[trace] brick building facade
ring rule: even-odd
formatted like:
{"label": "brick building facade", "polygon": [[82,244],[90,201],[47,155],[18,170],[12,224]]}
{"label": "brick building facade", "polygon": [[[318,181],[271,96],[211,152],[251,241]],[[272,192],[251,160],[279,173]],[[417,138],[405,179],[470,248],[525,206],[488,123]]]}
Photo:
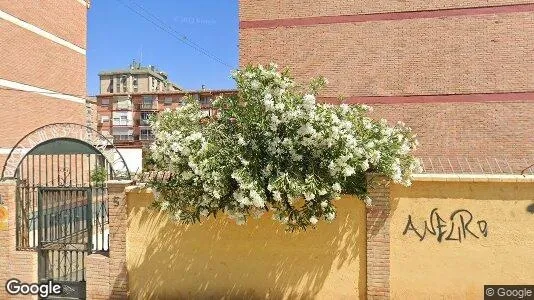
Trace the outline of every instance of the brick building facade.
{"label": "brick building facade", "polygon": [[315,76],[324,75],[330,82],[320,96],[326,101],[336,101],[340,95],[346,103],[368,103],[374,107],[374,116],[394,122],[402,120],[416,132],[421,145],[416,154],[423,159],[425,169],[441,172],[486,173],[519,173],[534,162],[534,56],[534,5],[528,1],[489,1],[482,3],[475,1],[415,1],[401,2],[379,1],[321,1],[240,0],[240,65],[275,62],[282,66],[289,66],[297,80],[304,82]]}
{"label": "brick building facade", "polygon": [[24,135],[37,128],[46,124],[62,122],[86,123],[86,55],[87,11],[89,7],[89,1],[79,0],[36,1],[23,0],[17,1],[1,0],[0,5],[0,52],[2,56],[0,67],[0,104],[3,114],[3,124],[0,130],[0,166],[4,166],[4,161],[11,150]]}
{"label": "brick building facade", "polygon": [[173,109],[181,105],[187,97],[192,97],[200,102],[202,109],[207,116],[211,116],[214,112],[211,107],[212,102],[217,96],[235,93],[235,90],[199,90],[197,91],[173,91],[163,92],[151,91],[128,94],[102,94],[97,96],[98,116],[98,121],[97,130],[103,134],[113,140],[114,145],[118,147],[125,147],[140,148],[144,145],[153,141],[153,135],[149,125],[149,118],[154,114],[165,109]]}

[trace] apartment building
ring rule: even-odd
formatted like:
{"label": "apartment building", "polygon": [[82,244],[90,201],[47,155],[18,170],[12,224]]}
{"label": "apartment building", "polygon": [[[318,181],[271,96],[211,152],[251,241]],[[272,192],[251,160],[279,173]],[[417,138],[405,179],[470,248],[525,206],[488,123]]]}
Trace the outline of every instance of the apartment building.
{"label": "apartment building", "polygon": [[153,115],[165,109],[172,109],[182,105],[187,97],[191,97],[199,101],[206,116],[210,116],[214,114],[211,104],[216,97],[222,95],[235,93],[235,90],[200,90],[196,91],[168,91],[150,92],[131,94],[102,94],[97,96],[98,114],[98,122],[97,129],[103,134],[112,138],[115,146],[122,148],[140,148],[150,143],[153,139],[153,134],[149,125],[149,118]]}
{"label": "apartment building", "polygon": [[6,157],[18,141],[25,135],[33,130],[46,124],[61,122],[70,122],[82,124],[86,123],[86,53],[87,13],[90,1],[77,0],[33,1],[25,0],[0,1],[0,51],[1,55],[0,72],[0,103],[3,123],[0,129],[0,166],[4,165]]}
{"label": "apartment building", "polygon": [[164,72],[159,70],[153,65],[143,66],[134,60],[127,69],[103,72],[99,73],[100,83],[100,94],[110,94],[133,93],[153,92],[172,91],[181,91],[182,89],[168,79],[168,75]]}
{"label": "apartment building", "polygon": [[416,132],[421,145],[416,154],[423,159],[425,169],[430,172],[471,173],[520,173],[534,163],[534,100],[534,4],[523,1],[368,1],[321,0],[316,1],[240,0],[240,65],[275,62],[284,67],[289,67],[298,81],[305,82],[318,75],[326,76],[330,84],[320,95],[323,101],[336,101],[340,95],[346,103],[367,103],[374,107],[374,118],[387,118],[392,124],[402,120]]}

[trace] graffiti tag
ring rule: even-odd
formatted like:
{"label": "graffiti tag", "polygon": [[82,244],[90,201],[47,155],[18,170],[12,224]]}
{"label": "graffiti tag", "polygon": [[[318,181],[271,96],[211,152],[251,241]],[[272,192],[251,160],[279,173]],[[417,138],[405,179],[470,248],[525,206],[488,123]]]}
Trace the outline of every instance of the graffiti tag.
{"label": "graffiti tag", "polygon": [[488,223],[484,220],[479,220],[474,222],[472,213],[465,209],[460,209],[453,212],[448,220],[443,219],[439,214],[437,208],[434,208],[431,212],[428,220],[424,220],[424,229],[417,229],[412,220],[412,216],[408,214],[408,220],[402,235],[406,235],[411,232],[418,236],[419,240],[422,241],[426,238],[428,234],[435,236],[438,242],[447,241],[456,241],[460,242],[469,236],[474,238],[487,237],[488,233]]}

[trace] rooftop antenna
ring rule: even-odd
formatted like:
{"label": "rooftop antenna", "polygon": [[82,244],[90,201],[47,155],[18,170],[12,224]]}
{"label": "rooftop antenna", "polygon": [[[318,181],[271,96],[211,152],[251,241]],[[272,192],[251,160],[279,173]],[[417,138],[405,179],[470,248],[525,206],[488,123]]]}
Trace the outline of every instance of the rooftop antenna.
{"label": "rooftop antenna", "polygon": [[140,56],[139,65],[142,65],[143,55],[143,45],[141,45],[140,52]]}

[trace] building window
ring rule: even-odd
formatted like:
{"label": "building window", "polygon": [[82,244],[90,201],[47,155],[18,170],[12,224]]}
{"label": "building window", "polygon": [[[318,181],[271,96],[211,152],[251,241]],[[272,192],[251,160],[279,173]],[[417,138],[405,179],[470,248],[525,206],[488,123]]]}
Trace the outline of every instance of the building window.
{"label": "building window", "polygon": [[141,122],[140,122],[142,126],[146,126],[150,125],[149,122],[150,117],[154,114],[146,112],[141,112]]}
{"label": "building window", "polygon": [[131,80],[133,80],[132,85],[133,83],[133,92],[138,92],[138,75],[133,75],[133,79]]}
{"label": "building window", "polygon": [[172,104],[172,97],[165,97],[164,101],[164,105],[167,106],[173,105]]}
{"label": "building window", "polygon": [[141,109],[154,109],[154,97],[152,96],[143,96],[143,101],[141,105]]}
{"label": "building window", "polygon": [[207,106],[211,104],[211,98],[208,96],[201,96],[200,99],[200,104],[203,106]]}
{"label": "building window", "polygon": [[113,125],[116,126],[131,126],[133,125],[132,112],[124,112],[118,111],[120,112],[113,112]]}
{"label": "building window", "polygon": [[140,140],[152,140],[154,138],[151,129],[141,129],[140,132]]}
{"label": "building window", "polygon": [[123,115],[112,118],[114,119],[113,120],[113,125],[124,126],[129,125],[128,119],[127,116]]}
{"label": "building window", "polygon": [[101,106],[105,106],[105,107],[109,106],[109,99],[102,99],[101,102]]}
{"label": "building window", "polygon": [[114,91],[115,93],[119,93],[120,91],[120,80],[118,80],[118,78],[115,80],[114,80],[116,84],[116,87]]}
{"label": "building window", "polygon": [[114,109],[119,110],[131,110],[132,108],[132,102],[128,96],[115,96],[114,99],[114,103],[115,101],[116,105],[114,108]]}
{"label": "building window", "polygon": [[104,123],[109,122],[109,116],[101,116],[101,123]]}
{"label": "building window", "polygon": [[114,91],[114,82],[113,78],[110,78],[110,82],[108,88],[108,92],[113,93]]}
{"label": "building window", "polygon": [[122,92],[126,92],[127,90],[127,79],[128,79],[126,75],[123,75],[121,78]]}

